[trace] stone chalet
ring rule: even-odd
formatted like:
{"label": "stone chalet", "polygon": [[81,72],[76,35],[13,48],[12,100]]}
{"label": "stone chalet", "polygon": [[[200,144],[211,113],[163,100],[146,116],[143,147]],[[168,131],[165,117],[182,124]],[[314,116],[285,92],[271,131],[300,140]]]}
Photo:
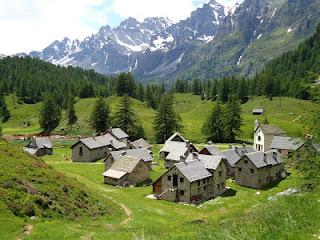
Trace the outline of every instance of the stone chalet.
{"label": "stone chalet", "polygon": [[105,135],[99,136],[82,139],[79,139],[72,147],[72,160],[75,162],[94,162],[101,159],[105,158],[109,152],[116,150],[123,150],[128,148],[126,144],[124,139],[121,139],[124,141],[120,141],[111,134],[107,132]]}
{"label": "stone chalet", "polygon": [[151,150],[151,146],[145,139],[141,138],[137,140],[130,143],[131,148],[136,149],[143,148]]}
{"label": "stone chalet", "polygon": [[267,185],[273,182],[280,180],[286,176],[284,169],[282,161],[282,155],[274,150],[273,151],[263,152],[255,152],[249,153],[242,157],[235,165],[235,182],[242,186],[249,187],[257,189],[261,189]]}
{"label": "stone chalet", "polygon": [[198,153],[202,154],[216,156],[222,156],[226,161],[228,169],[227,173],[228,177],[234,177],[235,165],[237,161],[238,161],[246,154],[254,151],[253,148],[245,146],[242,147],[230,146],[230,149],[224,150],[220,150],[213,146],[208,146],[204,148]]}
{"label": "stone chalet", "polygon": [[257,120],[256,119],[254,126],[254,150],[257,151],[265,152],[270,150],[272,148],[270,148],[272,141],[275,136],[286,136],[286,133],[281,129],[271,125],[261,125],[259,121]]}
{"label": "stone chalet", "polygon": [[113,151],[108,154],[105,161],[106,170],[108,170],[112,165],[115,161],[119,161],[120,160],[124,157],[127,156],[131,157],[144,161],[147,166],[151,169],[153,167],[151,166],[153,158],[152,153],[151,151],[145,148],[140,148],[138,149],[130,149],[118,151]]}
{"label": "stone chalet", "polygon": [[110,127],[106,132],[105,134],[109,133],[110,134],[114,137],[119,141],[127,145],[129,144],[129,135],[121,129],[119,128],[112,128]]}
{"label": "stone chalet", "polygon": [[107,184],[121,186],[125,187],[126,186],[134,185],[143,183],[149,180],[150,169],[143,160],[135,158],[129,156],[125,156],[119,160],[114,162],[110,168],[103,173],[104,178],[104,182]]}
{"label": "stone chalet", "polygon": [[222,157],[216,156],[204,155],[196,153],[191,153],[184,161],[174,164],[161,176],[153,183],[153,193],[158,199],[177,202],[194,203],[198,203],[205,200],[219,196],[226,191],[225,183],[227,176],[227,165],[225,161]]}
{"label": "stone chalet", "polygon": [[198,150],[190,141],[186,140],[183,136],[178,133],[175,133],[166,141],[163,147],[160,151],[160,159],[166,160],[165,161],[165,167],[169,169],[172,165],[181,161],[184,161],[187,156],[192,152],[198,152]]}
{"label": "stone chalet", "polygon": [[53,149],[52,144],[49,140],[48,138],[37,138],[35,137],[31,139],[31,141],[22,149],[25,151],[29,153],[38,157],[41,157],[45,155],[52,155],[53,153]]}

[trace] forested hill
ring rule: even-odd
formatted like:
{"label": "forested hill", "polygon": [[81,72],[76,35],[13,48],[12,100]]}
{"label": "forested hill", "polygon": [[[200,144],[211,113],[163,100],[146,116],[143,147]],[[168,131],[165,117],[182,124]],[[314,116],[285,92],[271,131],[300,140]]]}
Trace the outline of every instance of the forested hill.
{"label": "forested hill", "polygon": [[62,99],[70,93],[83,98],[96,96],[95,95],[98,90],[103,95],[108,95],[108,85],[112,82],[110,77],[97,73],[92,70],[84,70],[80,68],[68,67],[67,68],[51,64],[38,59],[27,57],[8,57],[0,60],[0,92],[6,93],[15,91],[20,100],[26,103],[34,103],[40,101],[44,92],[49,92],[53,94],[57,100]]}
{"label": "forested hill", "polygon": [[[320,78],[320,25],[318,25],[316,33],[304,42],[296,49],[283,54],[281,57],[276,58],[268,63],[264,69],[254,77],[253,81],[256,86],[257,94],[264,89],[269,92],[273,92],[274,97],[279,94],[306,99],[310,98],[310,93],[315,101],[320,99],[320,86],[315,84]],[[264,88],[258,86],[265,86]]]}

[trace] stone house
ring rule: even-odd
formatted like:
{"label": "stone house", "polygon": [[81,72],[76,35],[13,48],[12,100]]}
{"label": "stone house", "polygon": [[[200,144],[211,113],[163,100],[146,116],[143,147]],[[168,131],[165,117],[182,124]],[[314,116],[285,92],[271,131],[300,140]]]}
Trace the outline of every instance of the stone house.
{"label": "stone house", "polygon": [[284,156],[290,156],[294,150],[295,151],[296,151],[300,149],[304,144],[304,143],[301,138],[300,140],[299,138],[295,139],[288,137],[279,136],[275,136],[272,141],[270,147],[270,149],[276,150],[282,154]]}
{"label": "stone house", "polygon": [[114,128],[110,127],[107,131],[106,133],[108,133],[112,135],[114,137],[119,141],[125,144],[126,145],[130,144],[129,143],[129,135],[126,133],[120,128]]}
{"label": "stone house", "polygon": [[52,144],[48,138],[39,138],[33,137],[29,142],[23,149],[25,151],[29,153],[38,157],[41,157],[47,155],[52,155],[53,153],[53,149]]}
{"label": "stone house", "polygon": [[103,173],[104,179],[104,183],[112,185],[123,186],[123,187],[132,185],[141,184],[149,180],[150,173],[150,169],[143,160],[135,158],[129,156],[125,156],[119,160],[114,162],[110,168]]}
{"label": "stone house", "polygon": [[184,161],[174,164],[161,176],[153,183],[153,194],[159,199],[177,202],[194,203],[198,203],[205,200],[219,196],[226,191],[225,183],[227,175],[227,166],[223,157],[204,155],[192,153]]}
{"label": "stone house", "polygon": [[242,186],[249,187],[257,189],[261,189],[267,185],[273,182],[278,181],[285,177],[285,173],[284,168],[282,161],[282,155],[274,150],[273,151],[263,152],[255,152],[249,153],[242,157],[235,165],[235,182]]}
{"label": "stone house", "polygon": [[106,170],[107,170],[111,167],[114,162],[120,160],[124,157],[127,156],[135,158],[141,160],[143,160],[150,169],[152,168],[152,162],[153,158],[152,153],[151,151],[145,148],[141,148],[137,149],[130,149],[118,151],[113,151],[108,154],[105,160],[105,162]]}
{"label": "stone house", "polygon": [[161,149],[159,154],[161,159],[165,160],[165,168],[169,168],[174,164],[184,160],[189,154],[190,153],[194,152],[198,152],[198,150],[191,142],[187,140],[180,134],[176,132],[166,141],[162,149]]}
{"label": "stone house", "polygon": [[101,136],[92,137],[84,139],[79,139],[72,147],[72,160],[75,162],[94,162],[101,159],[105,158],[109,152],[117,150],[123,150],[128,148],[126,144],[117,140],[114,136],[109,133],[107,133]]}
{"label": "stone house", "polygon": [[136,149],[143,148],[151,150],[151,146],[145,139],[141,138],[137,140],[130,143],[130,147],[133,149]]}
{"label": "stone house", "polygon": [[277,136],[286,136],[286,133],[281,129],[271,125],[261,125],[259,121],[257,120],[255,121],[254,130],[254,150],[257,151],[265,152],[270,150],[270,146],[274,137]]}
{"label": "stone house", "polygon": [[199,154],[203,154],[207,155],[218,156],[221,152],[216,146],[212,145],[207,145],[209,146],[205,146],[200,152],[199,150]]}

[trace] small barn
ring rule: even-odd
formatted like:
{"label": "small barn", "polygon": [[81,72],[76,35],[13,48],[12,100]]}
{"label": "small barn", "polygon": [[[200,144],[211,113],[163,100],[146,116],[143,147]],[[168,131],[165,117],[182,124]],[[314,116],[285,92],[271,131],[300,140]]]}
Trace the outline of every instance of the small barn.
{"label": "small barn", "polygon": [[252,115],[260,115],[261,116],[265,114],[265,113],[264,109],[253,109],[252,111]]}
{"label": "small barn", "polygon": [[119,141],[127,145],[129,144],[129,135],[120,128],[114,128],[110,127],[107,131],[106,133],[108,133],[112,135],[114,137]]}
{"label": "small barn", "polygon": [[249,153],[242,157],[235,165],[235,182],[242,186],[249,187],[257,189],[261,189],[267,185],[273,182],[278,181],[285,177],[285,173],[282,161],[282,155],[274,150],[273,151],[263,152],[257,152]]}
{"label": "small barn", "polygon": [[126,186],[134,185],[143,183],[149,180],[150,173],[150,169],[143,160],[127,156],[125,156],[119,160],[114,162],[110,168],[103,173],[104,180],[105,184],[121,186],[125,187]]}
{"label": "small barn", "polygon": [[48,138],[39,138],[33,137],[29,142],[23,149],[27,152],[38,157],[41,157],[47,155],[52,155],[53,153],[53,148],[52,144]]}
{"label": "small barn", "polygon": [[227,174],[227,167],[225,162],[222,157],[202,155],[195,153],[191,153],[185,161],[177,163],[172,166],[161,176],[153,183],[153,193],[158,199],[177,202],[198,203],[220,195],[226,191],[225,183]]}
{"label": "small barn", "polygon": [[141,138],[137,140],[130,143],[131,148],[136,149],[143,148],[151,150],[151,146],[145,139]]}
{"label": "small barn", "polygon": [[153,167],[151,166],[153,158],[152,153],[151,151],[145,148],[139,148],[137,149],[130,149],[118,151],[113,151],[108,154],[105,161],[106,170],[110,168],[114,162],[120,160],[124,157],[127,156],[139,159],[139,160],[143,160],[150,169]]}
{"label": "small barn", "polygon": [[83,139],[79,139],[72,147],[72,160],[75,162],[94,162],[101,159],[105,158],[111,151],[127,149],[127,145],[123,142],[121,142],[108,132],[107,134],[100,136],[95,136],[88,138]]}

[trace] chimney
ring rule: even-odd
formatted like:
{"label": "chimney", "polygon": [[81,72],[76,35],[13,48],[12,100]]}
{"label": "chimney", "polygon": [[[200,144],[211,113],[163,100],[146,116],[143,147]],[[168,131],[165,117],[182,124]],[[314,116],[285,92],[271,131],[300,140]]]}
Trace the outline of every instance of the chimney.
{"label": "chimney", "polygon": [[186,160],[186,156],[185,155],[181,155],[180,157],[180,161],[183,162],[187,161]]}
{"label": "chimney", "polygon": [[139,149],[142,149],[142,145],[139,145]]}
{"label": "chimney", "polygon": [[229,149],[233,149],[233,147],[230,143],[229,145]]}
{"label": "chimney", "polygon": [[192,152],[192,156],[194,160],[198,159],[198,153],[194,152]]}
{"label": "chimney", "polygon": [[93,140],[96,140],[95,137],[94,133],[92,136]]}
{"label": "chimney", "polygon": [[266,164],[267,162],[267,154],[265,153],[263,153],[263,160]]}
{"label": "chimney", "polygon": [[81,139],[81,135],[78,135],[77,138],[78,141],[82,140]]}
{"label": "chimney", "polygon": [[278,154],[277,151],[273,151],[273,158],[277,161]]}

